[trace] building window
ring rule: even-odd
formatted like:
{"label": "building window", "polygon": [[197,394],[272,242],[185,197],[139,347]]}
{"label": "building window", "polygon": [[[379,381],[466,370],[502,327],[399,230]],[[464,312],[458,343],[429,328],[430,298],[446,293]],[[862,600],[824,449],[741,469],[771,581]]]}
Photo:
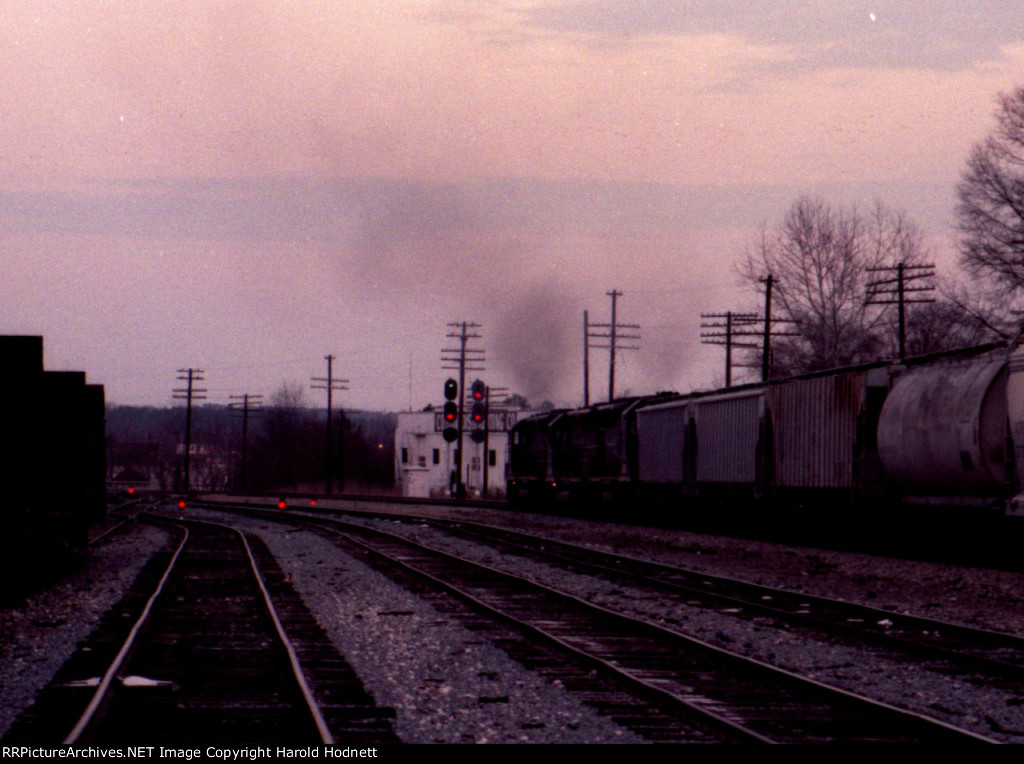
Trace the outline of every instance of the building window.
{"label": "building window", "polygon": [[488,463],[490,467],[496,467],[496,450],[491,449],[488,453]]}
{"label": "building window", "polygon": [[403,464],[408,464],[409,458],[408,448],[404,447],[402,449],[402,455],[401,460]]}
{"label": "building window", "polygon": [[432,453],[433,455],[433,465],[440,465],[440,449],[434,448]]}

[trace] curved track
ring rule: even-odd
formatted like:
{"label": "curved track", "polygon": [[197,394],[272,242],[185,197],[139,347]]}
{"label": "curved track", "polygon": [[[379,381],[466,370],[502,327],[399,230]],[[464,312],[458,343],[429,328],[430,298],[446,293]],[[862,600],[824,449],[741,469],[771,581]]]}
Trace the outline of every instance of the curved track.
{"label": "curved track", "polygon": [[[779,742],[964,742],[984,739],[923,717],[830,688],[649,624],[627,618],[540,586],[377,531],[330,522],[328,526],[348,544],[359,543],[381,563],[384,558],[459,597],[514,625],[520,632],[570,654],[626,687],[660,714],[704,725],[725,739]],[[655,733],[640,730],[661,740],[671,736],[665,729]],[[626,727],[637,710],[621,712]],[[310,519],[292,518],[296,522],[314,522]]]}
{"label": "curved track", "polygon": [[148,566],[127,598],[109,615],[101,629],[74,656],[5,738],[5,743],[36,742],[146,744],[196,742],[240,745],[333,743],[340,734],[346,742],[367,743],[397,742],[388,722],[391,710],[376,708],[353,673],[339,659],[261,544],[228,527],[189,522],[187,529],[178,523],[182,539],[168,560]]}
{"label": "curved track", "polygon": [[516,531],[460,521],[425,519],[419,520],[458,536],[490,545],[504,552],[525,555],[569,569],[599,575],[615,583],[640,585],[660,595],[677,597],[690,606],[718,610],[727,609],[735,617],[762,620],[766,617],[796,627],[814,631],[852,642],[870,642],[920,661],[934,661],[975,673],[978,681],[1004,684],[1009,681],[1024,688],[1024,637],[893,612],[849,602],[783,590],[728,577],[712,575],[617,554],[609,553]]}

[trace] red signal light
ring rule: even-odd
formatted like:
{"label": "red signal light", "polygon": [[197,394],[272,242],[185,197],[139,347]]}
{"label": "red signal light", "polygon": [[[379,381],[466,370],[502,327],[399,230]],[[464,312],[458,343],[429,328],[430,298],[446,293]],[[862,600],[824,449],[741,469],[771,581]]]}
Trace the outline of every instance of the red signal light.
{"label": "red signal light", "polygon": [[129,487],[126,492],[130,495],[134,494],[134,489],[133,487]]}
{"label": "red signal light", "polygon": [[282,510],[286,508],[286,502],[282,499],[278,501],[277,506],[278,509]]}
{"label": "red signal light", "polygon": [[311,499],[310,500],[310,505],[312,506],[316,506],[317,502],[315,498]]}
{"label": "red signal light", "polygon": [[458,406],[453,402],[450,401],[445,403],[443,411],[444,419],[446,423],[455,423],[458,417]]}
{"label": "red signal light", "polygon": [[178,502],[178,507],[183,510],[186,506],[186,503],[183,499]]}

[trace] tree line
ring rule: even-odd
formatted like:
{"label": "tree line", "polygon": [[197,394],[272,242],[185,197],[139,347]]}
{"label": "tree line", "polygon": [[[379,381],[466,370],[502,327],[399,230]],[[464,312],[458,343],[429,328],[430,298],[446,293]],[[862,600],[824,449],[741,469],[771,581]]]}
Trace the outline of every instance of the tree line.
{"label": "tree line", "polygon": [[[326,411],[306,406],[301,387],[285,385],[271,396],[268,404],[249,418],[244,464],[242,449],[242,420],[238,412],[222,405],[208,404],[193,409],[191,480],[193,490],[247,490],[255,492],[322,492],[326,484]],[[106,413],[108,478],[129,482],[151,481],[163,491],[184,491],[182,468],[185,419],[183,407],[168,408],[110,405]],[[339,490],[343,478],[345,490],[368,491],[390,489],[394,482],[394,414],[357,411],[333,411],[332,430],[333,444],[331,469],[334,491]]]}
{"label": "tree line", "polygon": [[[767,275],[773,279],[773,319],[786,335],[772,340],[769,367],[773,377],[859,364],[898,356],[895,300],[868,300],[872,287],[901,264],[907,273],[925,273],[930,258],[921,230],[908,216],[877,201],[869,207],[836,207],[819,198],[804,197],[794,201],[779,223],[764,226],[741,266],[742,282],[761,294]],[[918,301],[907,300],[904,326],[906,355],[916,355],[1012,338],[1021,331],[1020,307],[1024,293],[1024,86],[998,97],[994,130],[972,150],[957,188],[956,225],[960,275],[934,277],[928,302],[920,299],[922,288],[917,286]],[[749,365],[761,367],[763,353],[754,350]]]}

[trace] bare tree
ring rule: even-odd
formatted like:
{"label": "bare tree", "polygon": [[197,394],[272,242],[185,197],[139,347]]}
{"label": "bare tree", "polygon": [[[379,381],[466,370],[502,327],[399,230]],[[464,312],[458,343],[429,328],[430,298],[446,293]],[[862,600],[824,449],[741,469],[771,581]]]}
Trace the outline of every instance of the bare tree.
{"label": "bare tree", "polygon": [[992,313],[979,313],[980,303],[958,295],[954,287],[940,284],[940,297],[933,303],[914,306],[914,310],[908,312],[907,327],[907,345],[908,355],[919,355],[944,350],[974,346],[1006,337],[991,324]]}
{"label": "bare tree", "polygon": [[318,449],[322,442],[322,430],[304,404],[304,388],[299,384],[285,383],[271,395],[269,404],[264,410],[258,435],[252,447],[253,479],[254,486],[266,489],[294,488],[319,478],[322,474],[322,452]]}
{"label": "bare tree", "polygon": [[771,363],[774,375],[784,375],[873,361],[893,350],[894,342],[888,324],[887,311],[865,304],[867,282],[875,275],[869,270],[898,263],[920,264],[926,256],[920,230],[903,214],[876,202],[866,213],[856,208],[833,208],[821,199],[798,198],[776,228],[763,227],[761,236],[742,269],[744,280],[760,291],[762,278],[770,273],[774,279],[773,318],[794,322],[786,328],[799,334],[773,342]]}
{"label": "bare tree", "polygon": [[986,139],[974,146],[958,187],[958,225],[961,235],[961,257],[965,268],[976,280],[984,283],[1004,298],[1017,296],[1024,292],[1024,86],[1012,92],[999,95],[996,113],[996,127]]}

